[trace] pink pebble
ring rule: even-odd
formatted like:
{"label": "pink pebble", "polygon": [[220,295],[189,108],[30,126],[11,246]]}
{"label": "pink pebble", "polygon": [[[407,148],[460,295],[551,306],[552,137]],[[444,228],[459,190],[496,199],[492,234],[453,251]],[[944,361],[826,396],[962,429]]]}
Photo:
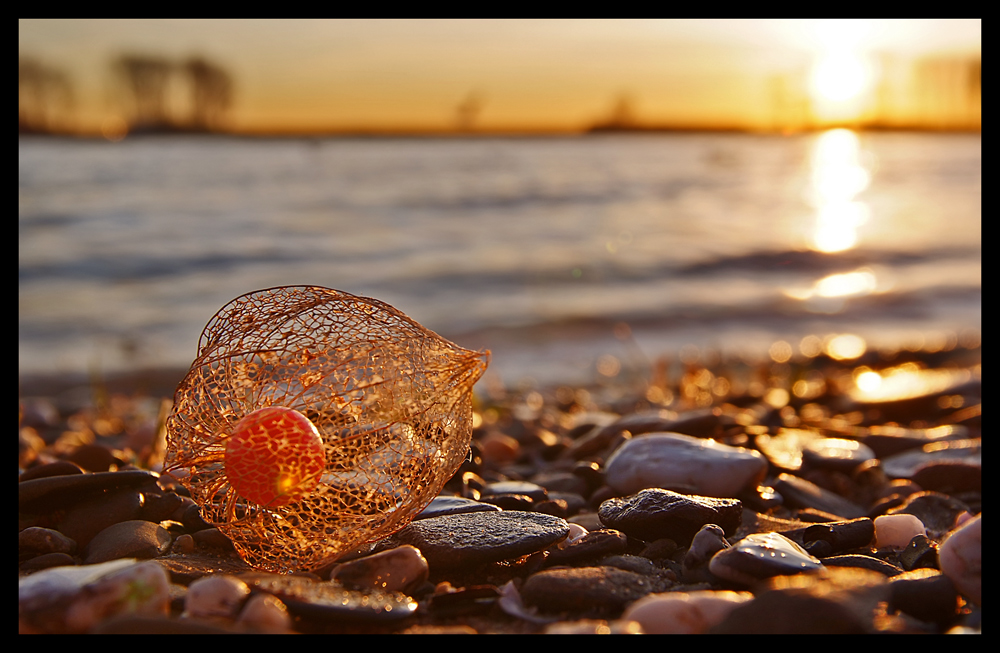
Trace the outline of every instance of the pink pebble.
{"label": "pink pebble", "polygon": [[950,533],[939,548],[939,566],[943,574],[952,580],[960,593],[975,603],[981,605],[982,566],[981,535],[981,515],[978,515]]}
{"label": "pink pebble", "polygon": [[925,525],[914,515],[900,513],[900,514],[878,516],[874,521],[876,541],[876,548],[891,547],[902,549],[906,547],[913,538],[918,535],[926,535]]}

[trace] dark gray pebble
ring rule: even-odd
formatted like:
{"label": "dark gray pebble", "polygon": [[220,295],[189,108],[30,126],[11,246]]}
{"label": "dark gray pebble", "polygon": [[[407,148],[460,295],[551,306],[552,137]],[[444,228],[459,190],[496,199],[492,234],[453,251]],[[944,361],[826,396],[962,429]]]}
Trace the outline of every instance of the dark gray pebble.
{"label": "dark gray pebble", "polygon": [[494,505],[456,496],[437,496],[414,519],[414,521],[446,515],[479,512],[495,512],[501,509]]}
{"label": "dark gray pebble", "polygon": [[[806,549],[818,557],[825,557],[853,549],[869,546],[873,541],[875,532],[874,522],[866,517],[853,520],[819,524],[808,527],[801,533],[802,542]],[[824,554],[820,555],[810,549],[809,544],[821,542],[827,546],[821,548]]]}
{"label": "dark gray pebble", "polygon": [[137,470],[118,472],[106,472],[48,477],[25,481],[18,484],[18,495],[19,511],[41,511],[65,508],[69,504],[79,501],[88,495],[109,490],[126,488],[147,489],[158,489],[156,482],[158,477],[155,473]]}
{"label": "dark gray pebble", "polygon": [[527,579],[519,591],[526,605],[537,607],[542,613],[571,613],[577,616],[604,616],[618,614],[630,603],[652,592],[665,590],[663,582],[644,575],[607,566],[594,567],[562,568],[538,572]]}
{"label": "dark gray pebble", "polygon": [[710,629],[711,634],[761,634],[784,635],[807,634],[862,634],[869,631],[866,621],[861,618],[851,606],[829,597],[813,594],[807,589],[796,588],[785,590],[772,590],[764,592],[751,601],[738,606],[719,624]]}
{"label": "dark gray pebble", "polygon": [[959,500],[944,494],[936,492],[921,492],[909,496],[904,504],[889,511],[888,514],[910,514],[916,516],[924,525],[929,536],[933,539],[939,539],[954,528],[957,517],[964,512],[971,513],[969,506]]}
{"label": "dark gray pebble", "polygon": [[646,541],[669,538],[679,543],[688,543],[705,524],[717,524],[728,534],[733,534],[740,525],[742,516],[742,505],[739,500],[687,495],[652,487],[629,497],[610,499],[602,503],[598,512],[600,519],[605,526],[622,531],[633,537]]}
{"label": "dark gray pebble", "polygon": [[535,500],[529,496],[520,494],[483,494],[480,500],[481,502],[494,505],[503,510],[533,511],[535,506]]}
{"label": "dark gray pebble", "polygon": [[121,558],[154,558],[166,552],[171,542],[171,537],[168,531],[155,523],[138,520],[128,520],[108,527],[97,534],[87,546],[84,562],[89,565]]}
{"label": "dark gray pebble", "polygon": [[821,562],[793,541],[779,533],[754,533],[738,541],[731,547],[722,549],[711,558],[708,569],[718,578],[745,585],[750,585],[761,579],[776,576],[818,571],[822,568]]}
{"label": "dark gray pebble", "polygon": [[452,569],[518,558],[546,548],[565,538],[569,533],[569,525],[563,519],[539,513],[515,511],[497,511],[446,515],[412,522],[389,539],[387,544],[410,544],[421,551],[430,565],[432,573],[440,569]]}
{"label": "dark gray pebble", "polygon": [[66,553],[47,553],[26,560],[19,565],[19,571],[26,572],[37,571],[54,567],[67,566],[75,566],[76,562],[73,557]]}
{"label": "dark gray pebble", "polygon": [[784,497],[786,504],[792,507],[811,508],[835,515],[843,519],[852,519],[866,516],[865,510],[843,497],[820,487],[813,483],[794,475],[781,473],[773,484],[774,489]]}
{"label": "dark gray pebble", "polygon": [[57,461],[50,463],[44,464],[33,467],[27,470],[19,476],[19,482],[41,478],[81,474],[85,471],[78,465],[69,461]]}
{"label": "dark gray pebble", "polygon": [[917,535],[910,542],[904,550],[899,553],[899,560],[904,570],[909,571],[922,568],[937,569],[938,565],[938,548],[937,543],[923,535]]}
{"label": "dark gray pebble", "polygon": [[827,567],[847,567],[874,571],[884,575],[890,577],[903,573],[902,569],[890,563],[868,555],[852,554],[832,556],[823,559],[822,564]]}
{"label": "dark gray pebble", "polygon": [[944,625],[948,625],[955,620],[958,610],[958,593],[952,581],[946,576],[938,572],[926,568],[897,575],[890,580],[890,596],[889,609],[899,610],[920,620]]}
{"label": "dark gray pebble", "polygon": [[351,590],[332,582],[320,581],[300,576],[284,576],[273,574],[250,573],[238,576],[253,590],[266,592],[275,595],[287,606],[290,613],[302,618],[320,621],[330,620],[352,622],[397,621],[411,616],[419,606],[415,600],[399,592],[367,591]]}
{"label": "dark gray pebble", "polygon": [[553,549],[546,559],[547,566],[577,564],[588,561],[592,561],[604,556],[625,552],[628,546],[627,539],[624,533],[610,528],[590,532],[563,549]]}
{"label": "dark gray pebble", "polygon": [[839,438],[820,438],[804,444],[803,453],[803,462],[810,467],[840,471],[849,472],[855,469],[860,465],[876,458],[874,452],[866,445],[855,440]]}
{"label": "dark gray pebble", "polygon": [[965,464],[982,466],[981,439],[967,439],[965,440],[950,440],[925,445],[920,449],[902,452],[882,459],[882,467],[889,478],[912,478],[916,471],[925,465],[942,462],[961,462]]}
{"label": "dark gray pebble", "polygon": [[968,492],[982,492],[981,466],[970,464],[960,461],[942,461],[923,465],[914,472],[911,480],[927,491],[934,491],[953,495]]}
{"label": "dark gray pebble", "polygon": [[51,529],[36,527],[29,527],[19,532],[18,545],[19,555],[29,554],[33,557],[41,554],[52,553],[61,553],[70,554],[76,551],[77,542],[59,532]]}

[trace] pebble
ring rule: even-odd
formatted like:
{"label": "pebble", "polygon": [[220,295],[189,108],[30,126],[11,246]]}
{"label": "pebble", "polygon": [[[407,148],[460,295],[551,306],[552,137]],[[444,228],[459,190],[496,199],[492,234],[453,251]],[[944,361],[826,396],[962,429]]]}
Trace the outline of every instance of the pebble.
{"label": "pebble", "polygon": [[428,580],[429,572],[428,562],[417,548],[409,545],[405,545],[344,563],[336,567],[331,575],[331,579],[353,589],[380,589],[386,591],[408,593]]}
{"label": "pebble", "polygon": [[945,626],[950,624],[955,619],[958,608],[958,593],[954,584],[948,577],[936,570],[919,569],[899,574],[890,579],[890,593],[889,609],[902,611],[922,621],[932,622]]}
{"label": "pebble", "polygon": [[926,534],[935,539],[941,538],[955,527],[958,519],[962,516],[971,513],[969,506],[958,500],[947,495],[935,492],[920,492],[909,496],[904,504],[889,511],[890,514],[906,514],[915,516],[919,519],[927,530]]}
{"label": "pebble", "polygon": [[908,450],[917,449],[925,445],[943,441],[967,439],[969,434],[968,428],[960,425],[944,425],[926,429],[914,429],[895,426],[882,426],[876,425],[869,428],[862,441],[872,449],[879,458],[883,459]]}
{"label": "pebble", "polygon": [[823,564],[793,541],[779,533],[755,533],[747,536],[730,547],[719,552],[712,558],[709,564],[710,571],[719,578],[746,585],[752,584],[761,579],[779,575],[786,575],[819,570]]}
{"label": "pebble", "polygon": [[687,493],[715,497],[734,497],[747,488],[754,487],[763,479],[767,469],[767,460],[757,451],[725,445],[709,439],[703,439],[675,433],[649,433],[627,440],[612,455],[605,467],[606,483],[621,494],[633,494],[647,488],[659,488],[681,490]]}
{"label": "pebble", "polygon": [[263,593],[258,593],[249,598],[240,613],[236,623],[252,631],[270,634],[284,634],[292,631],[292,621],[287,608],[277,597]]}
{"label": "pebble", "polygon": [[625,552],[628,546],[627,539],[624,533],[611,529],[590,531],[566,547],[551,550],[546,560],[547,566],[573,564],[579,564],[586,561],[592,561],[604,556],[617,554]]}
{"label": "pebble", "polygon": [[929,464],[944,462],[959,462],[971,465],[982,466],[981,442],[979,438],[965,440],[949,440],[927,444],[918,450],[902,452],[882,459],[882,468],[890,478],[911,478],[922,467]]}
{"label": "pebble", "polygon": [[398,592],[385,592],[380,590],[366,591],[351,590],[333,582],[319,581],[306,577],[259,573],[249,573],[239,576],[253,590],[265,592],[276,596],[285,604],[291,614],[306,619],[322,621],[343,621],[349,623],[382,622],[394,622],[408,618],[416,611],[418,604],[413,598]]}
{"label": "pebble", "polygon": [[923,535],[916,535],[908,544],[904,550],[900,552],[898,558],[903,569],[907,571],[923,568],[937,568],[938,551],[938,547],[937,543]]}
{"label": "pebble", "polygon": [[618,620],[610,620],[584,619],[582,620],[554,623],[546,627],[545,634],[567,634],[572,635],[605,634],[617,635],[632,634],[644,634],[639,622],[622,619]]}
{"label": "pebble", "polygon": [[755,598],[735,607],[721,623],[709,630],[713,634],[862,634],[876,631],[874,619],[879,604],[887,600],[889,592],[885,578],[874,572],[857,569],[829,569],[825,575],[810,574],[775,578],[768,582],[770,586],[755,593]]}
{"label": "pebble", "polygon": [[784,497],[786,504],[795,507],[816,509],[846,519],[853,519],[866,516],[866,511],[850,501],[803,478],[781,472],[773,484],[774,489]]}
{"label": "pebble", "polygon": [[803,450],[803,462],[812,467],[848,472],[852,471],[862,464],[876,458],[874,452],[866,445],[855,440],[840,438],[820,438],[807,443]]}
{"label": "pebble", "polygon": [[446,515],[476,512],[495,512],[500,510],[497,506],[462,497],[441,495],[435,498],[415,517],[413,521]]}
{"label": "pebble", "polygon": [[200,578],[189,585],[185,598],[184,617],[213,620],[218,619],[231,620],[236,617],[250,593],[250,589],[245,582],[232,576],[220,574]]}
{"label": "pebble", "polygon": [[806,528],[802,534],[802,542],[805,549],[815,556],[823,558],[850,550],[870,546],[875,536],[875,524],[870,518],[861,518],[855,520],[818,524]]}
{"label": "pebble", "polygon": [[705,590],[689,592],[675,592],[651,594],[631,604],[622,615],[622,620],[639,622],[644,634],[706,634],[710,628],[720,623],[739,605],[753,599],[753,595],[748,592],[739,592],[724,590]]}
{"label": "pebble", "polygon": [[903,569],[883,560],[869,555],[849,554],[826,557],[822,561],[823,565],[828,568],[835,567],[846,567],[858,569],[862,569],[876,572],[888,577],[892,577],[903,573]]}
{"label": "pebble", "polygon": [[680,494],[665,489],[651,488],[628,497],[609,499],[601,504],[598,515],[605,526],[619,530],[633,537],[647,542],[668,537],[678,543],[688,543],[705,524],[715,524],[721,527],[726,534],[733,534],[740,525],[742,517],[742,505],[739,500]]}
{"label": "pebble", "polygon": [[138,520],[127,520],[109,526],[96,535],[86,548],[84,560],[85,564],[94,564],[120,558],[154,558],[166,552],[171,543],[171,534],[156,523]]}
{"label": "pebble", "polygon": [[569,526],[564,519],[540,513],[513,511],[455,514],[420,520],[412,522],[389,539],[390,543],[411,545],[419,549],[427,560],[432,571],[439,569],[453,569],[518,558],[544,549],[565,538],[569,533]]}
{"label": "pebble", "polygon": [[683,560],[683,569],[686,581],[690,582],[695,581],[708,580],[702,576],[694,576],[695,570],[704,568],[716,553],[731,546],[725,538],[725,534],[721,528],[714,524],[707,524],[700,529],[693,539]]}
{"label": "pebble", "polygon": [[49,477],[79,474],[83,474],[84,470],[80,466],[68,461],[56,461],[50,463],[42,464],[31,468],[20,474],[18,479],[19,483],[34,479]]}
{"label": "pebble", "polygon": [[570,613],[577,616],[589,617],[613,615],[617,616],[628,604],[654,591],[665,591],[669,585],[669,581],[608,566],[563,568],[540,571],[528,577],[521,588],[520,593],[525,604],[536,608],[545,613]]}
{"label": "pebble", "polygon": [[908,514],[896,514],[877,517],[874,521],[876,544],[877,548],[891,547],[901,549],[907,546],[913,538],[919,535],[926,535],[926,530],[923,523],[915,516]]}
{"label": "pebble", "polygon": [[949,533],[939,549],[939,568],[955,585],[959,592],[977,605],[981,605],[982,565],[982,548],[981,515],[977,515]]}
{"label": "pebble", "polygon": [[130,559],[121,559],[102,564],[73,567],[58,567],[38,572],[19,581],[19,633],[85,633],[98,623],[115,615],[125,614],[163,616],[169,612],[169,580],[164,569],[154,562],[140,562]]}
{"label": "pebble", "polygon": [[982,492],[981,466],[970,464],[960,461],[942,461],[926,464],[918,468],[913,474],[911,480],[925,490],[949,494],[956,494],[968,492]]}
{"label": "pebble", "polygon": [[52,553],[62,553],[69,554],[76,551],[76,542],[57,531],[45,528],[35,527],[29,527],[19,532],[18,545],[19,556],[25,555],[31,557],[38,555]]}
{"label": "pebble", "polygon": [[754,441],[757,447],[774,467],[785,471],[796,472],[801,469],[803,462],[803,453],[807,444],[824,438],[819,432],[813,430],[781,428],[776,435],[766,433],[757,435]]}
{"label": "pebble", "polygon": [[484,497],[492,495],[521,495],[529,497],[532,501],[545,501],[548,497],[547,490],[543,487],[537,484],[523,481],[504,481],[491,483],[485,486],[482,493]]}

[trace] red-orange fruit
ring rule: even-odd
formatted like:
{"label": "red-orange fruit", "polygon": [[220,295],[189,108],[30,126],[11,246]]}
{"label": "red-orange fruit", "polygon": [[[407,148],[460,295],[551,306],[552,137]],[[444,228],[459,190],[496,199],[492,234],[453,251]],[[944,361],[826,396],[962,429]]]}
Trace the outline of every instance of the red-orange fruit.
{"label": "red-orange fruit", "polygon": [[237,494],[262,506],[275,507],[294,502],[305,496],[317,485],[326,463],[322,440],[314,424],[302,413],[286,407],[273,406],[252,411],[237,423],[226,443],[225,458],[226,475]]}

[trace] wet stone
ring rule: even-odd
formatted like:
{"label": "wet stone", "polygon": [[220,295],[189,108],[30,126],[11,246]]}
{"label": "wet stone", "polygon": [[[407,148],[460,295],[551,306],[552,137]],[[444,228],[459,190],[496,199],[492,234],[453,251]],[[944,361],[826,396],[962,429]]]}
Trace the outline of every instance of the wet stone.
{"label": "wet stone", "polygon": [[521,495],[529,497],[533,501],[543,501],[548,498],[547,491],[544,487],[534,483],[522,481],[503,481],[499,482],[490,483],[484,487],[482,493],[484,497],[492,495]]}
{"label": "wet stone", "polygon": [[496,512],[501,509],[489,503],[484,503],[463,497],[436,496],[413,520],[414,521],[447,515],[456,515],[467,512]]}
{"label": "wet stone", "polygon": [[964,464],[982,466],[981,439],[968,439],[966,440],[949,440],[925,445],[919,450],[907,451],[882,459],[882,468],[890,478],[911,478],[922,467],[929,464],[945,462],[960,462]]}
{"label": "wet stone", "polygon": [[899,555],[899,560],[904,570],[909,571],[916,569],[925,568],[937,569],[938,548],[937,544],[923,535],[916,535]]}
{"label": "wet stone", "polygon": [[919,569],[894,576],[890,581],[890,610],[899,610],[919,620],[945,625],[949,624],[955,619],[958,607],[958,593],[953,582],[939,571],[927,569]]}
{"label": "wet stone", "polygon": [[563,539],[569,534],[569,525],[563,519],[539,513],[512,511],[497,511],[446,515],[412,522],[389,539],[388,544],[409,544],[420,550],[429,563],[431,570],[459,568],[517,558],[542,550]]}
{"label": "wet stone", "polygon": [[627,549],[627,538],[624,533],[610,529],[605,529],[590,532],[564,548],[551,550],[546,560],[548,566],[578,564],[584,561],[597,559],[603,556],[622,553]]}
{"label": "wet stone", "polygon": [[945,441],[967,439],[969,434],[968,428],[960,425],[945,425],[926,429],[913,429],[894,426],[871,426],[862,441],[872,449],[879,458],[886,458],[907,450],[918,449],[926,445]]}
{"label": "wet stone", "polygon": [[86,549],[85,564],[93,564],[121,558],[154,558],[166,552],[171,542],[171,537],[168,531],[155,523],[138,520],[129,520],[107,527],[95,536]]}
{"label": "wet stone", "polygon": [[722,579],[743,584],[751,584],[763,578],[814,571],[822,569],[822,563],[793,541],[778,533],[758,533],[749,535],[732,546],[717,553],[711,560],[708,567],[714,575]]}
{"label": "wet stone", "polygon": [[903,569],[883,560],[868,555],[852,554],[846,554],[823,558],[822,562],[825,567],[843,567],[873,571],[888,577],[893,577],[903,572]]}
{"label": "wet stone", "polygon": [[865,510],[843,497],[822,488],[802,478],[789,474],[781,473],[773,485],[775,490],[785,498],[787,504],[795,507],[816,509],[842,518],[853,519],[865,516]]}
{"label": "wet stone", "polygon": [[732,497],[749,487],[754,487],[763,479],[767,469],[767,462],[761,454],[752,450],[725,445],[714,441],[675,433],[650,433],[627,440],[612,455],[604,468],[607,484],[622,494],[632,494],[647,488],[681,489],[692,494],[717,497]]}
{"label": "wet stone", "polygon": [[918,518],[927,530],[927,535],[934,539],[939,538],[953,529],[959,516],[971,512],[969,506],[955,498],[936,492],[921,492],[909,496],[904,504],[889,511],[889,515],[905,514],[912,515]]}
{"label": "wet stone", "polygon": [[654,591],[665,591],[661,581],[636,573],[606,566],[594,567],[564,568],[542,571],[532,575],[524,583],[520,591],[525,604],[535,607],[545,613],[569,613],[581,616],[616,616],[630,603]]}
{"label": "wet stone", "polygon": [[796,472],[802,468],[804,450],[809,443],[824,439],[821,434],[813,430],[781,428],[776,435],[764,434],[757,435],[754,440],[757,447],[774,467],[785,471]]}
{"label": "wet stone", "polygon": [[60,509],[79,501],[91,494],[120,489],[145,489],[158,490],[157,481],[158,475],[149,471],[132,470],[126,471],[54,476],[25,481],[18,484],[18,497],[19,511],[43,511]]}
{"label": "wet stone", "polygon": [[839,438],[821,438],[806,444],[803,450],[803,462],[809,466],[818,468],[849,472],[855,469],[861,464],[875,459],[875,454],[868,446],[855,440]]}
{"label": "wet stone", "polygon": [[739,500],[680,494],[667,490],[653,488],[644,490],[629,497],[609,499],[601,504],[598,514],[604,525],[624,532],[631,536],[647,542],[668,537],[678,543],[688,543],[705,524],[717,524],[728,534],[734,533],[741,523],[742,506]]}
{"label": "wet stone", "polygon": [[376,590],[368,591],[351,590],[335,583],[314,580],[298,576],[283,576],[274,574],[250,573],[239,576],[253,590],[266,592],[279,598],[287,607],[290,613],[306,619],[360,622],[397,621],[408,617],[414,613],[418,606],[416,601],[402,593]]}
{"label": "wet stone", "polygon": [[[802,535],[803,544],[808,551],[817,557],[827,557],[849,550],[869,546],[875,538],[875,524],[870,518],[861,518],[856,520],[819,524],[806,528]],[[822,555],[810,548],[809,544],[820,542],[824,543]]]}
{"label": "wet stone", "polygon": [[347,587],[365,590],[373,588],[388,591],[410,592],[427,580],[429,573],[428,563],[419,550],[412,546],[404,545],[399,547],[347,562],[335,568],[331,579]]}

